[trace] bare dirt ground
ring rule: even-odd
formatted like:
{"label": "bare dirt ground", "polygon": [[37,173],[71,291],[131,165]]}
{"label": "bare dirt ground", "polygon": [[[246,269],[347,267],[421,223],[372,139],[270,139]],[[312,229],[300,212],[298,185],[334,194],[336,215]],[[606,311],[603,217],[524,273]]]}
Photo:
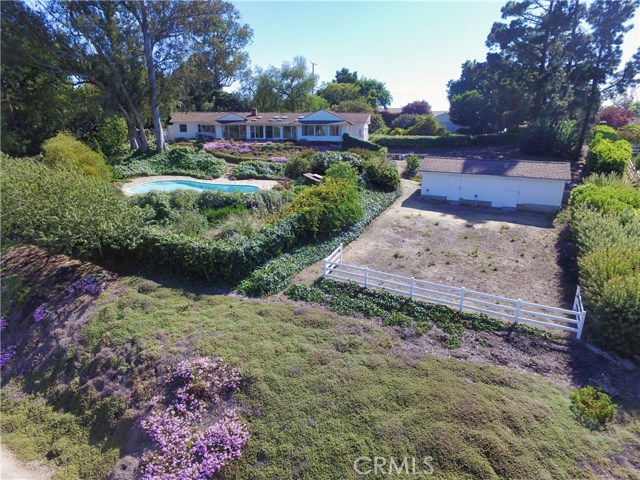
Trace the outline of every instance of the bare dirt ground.
{"label": "bare dirt ground", "polygon": [[53,473],[51,469],[37,462],[24,463],[17,459],[14,454],[0,444],[0,479],[5,480],[46,480],[50,479]]}
{"label": "bare dirt ground", "polygon": [[[418,183],[408,180],[402,180],[403,195],[373,222],[358,239],[344,248],[344,262],[387,272],[415,278],[553,306],[570,307],[576,287],[561,266],[568,250],[561,227],[553,225],[550,214],[507,211],[490,208],[453,205],[440,202],[422,200]],[[296,282],[310,282],[322,274],[322,261],[299,273]]]}

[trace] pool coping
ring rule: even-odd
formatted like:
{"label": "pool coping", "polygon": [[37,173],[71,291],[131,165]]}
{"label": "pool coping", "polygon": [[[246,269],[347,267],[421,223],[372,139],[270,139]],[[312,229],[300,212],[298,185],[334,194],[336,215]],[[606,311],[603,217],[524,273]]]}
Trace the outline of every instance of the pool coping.
{"label": "pool coping", "polygon": [[212,180],[204,180],[188,176],[166,175],[155,176],[139,177],[128,179],[130,181],[124,184],[120,184],[119,187],[126,196],[137,195],[131,190],[141,185],[152,182],[162,181],[181,180],[194,181],[209,184],[238,185],[253,186],[267,190],[271,189],[279,182],[271,180],[232,180],[228,175]]}

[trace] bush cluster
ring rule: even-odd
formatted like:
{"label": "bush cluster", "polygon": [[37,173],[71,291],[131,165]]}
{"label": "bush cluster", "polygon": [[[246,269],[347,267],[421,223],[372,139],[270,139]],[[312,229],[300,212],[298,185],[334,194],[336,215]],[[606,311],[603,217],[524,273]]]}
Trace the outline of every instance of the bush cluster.
{"label": "bush cluster", "polygon": [[375,151],[379,151],[382,147],[374,143],[355,138],[351,136],[346,132],[343,136],[343,147],[346,151],[354,148],[358,148]]}
{"label": "bush cluster", "polygon": [[60,132],[55,136],[45,141],[42,146],[43,152],[43,159],[46,165],[53,166],[67,164],[78,166],[86,173],[98,178],[109,180],[112,175],[102,155],[94,151],[86,145],[68,133]]}
{"label": "bush cluster", "polygon": [[140,176],[165,175],[185,175],[197,178],[203,178],[207,177],[218,178],[226,172],[227,164],[223,159],[217,158],[204,151],[188,147],[174,147],[158,153],[134,154],[120,164],[113,167],[115,178],[126,178]]}
{"label": "bush cluster", "polygon": [[347,162],[352,166],[359,169],[361,168],[363,160],[360,155],[351,152],[330,151],[326,152],[316,152],[311,158],[311,167],[314,172],[320,174],[324,174],[327,169],[338,162]]}
{"label": "bush cluster", "polygon": [[237,165],[232,172],[232,176],[236,179],[259,179],[276,180],[282,178],[285,170],[285,165],[281,163],[275,163],[263,161],[246,161]]}
{"label": "bush cluster", "polygon": [[618,406],[613,402],[611,396],[605,393],[599,387],[588,386],[574,391],[570,394],[570,398],[572,405],[572,409],[579,419],[587,424],[597,427],[604,427],[608,422],[612,420]]}
{"label": "bush cluster", "polygon": [[400,176],[397,168],[394,162],[390,161],[384,156],[372,156],[363,163],[363,169],[365,182],[371,187],[380,189],[388,192],[393,191],[399,187],[400,183]]}
{"label": "bush cluster", "polygon": [[578,137],[577,122],[566,120],[555,125],[550,123],[541,121],[535,122],[522,132],[522,141],[521,150],[525,153],[532,155],[543,156],[548,156],[560,158],[573,158],[577,149]]}
{"label": "bush cluster", "polygon": [[444,136],[380,136],[376,137],[375,142],[380,146],[391,148],[421,149],[435,147],[454,147],[477,146],[488,146],[495,145],[512,144],[518,142],[518,135],[511,133],[499,133],[495,134],[473,135],[459,135],[455,134]]}
{"label": "bush cluster", "polygon": [[617,132],[620,138],[625,140],[635,145],[640,144],[640,124],[629,124],[620,128]]}
{"label": "bush cluster", "polygon": [[[287,213],[297,216],[300,220],[303,231],[306,235],[316,237],[320,231],[324,235],[333,233],[348,225],[355,223],[364,213],[363,203],[358,191],[356,182],[327,176],[320,185],[307,188],[296,196],[287,209]],[[333,168],[340,164],[335,164]]]}
{"label": "bush cluster", "polygon": [[146,219],[141,209],[129,203],[124,195],[112,187],[110,183],[86,174],[76,166],[64,163],[50,167],[32,160],[3,158],[0,186],[3,220],[3,236],[14,235],[56,252],[87,257],[102,257],[108,253],[114,256],[123,255],[138,246],[142,238],[142,229]]}
{"label": "bush cluster", "polygon": [[[624,174],[628,163],[632,156],[632,148],[630,143],[625,140],[613,140],[609,138],[601,133],[597,133],[593,138],[589,146],[589,150],[587,157],[586,168],[589,173],[615,173],[620,175]],[[615,129],[613,133],[617,136]]]}
{"label": "bush cluster", "polygon": [[578,250],[578,263],[585,304],[589,314],[587,328],[596,343],[624,355],[637,355],[640,342],[640,249],[640,210],[638,206],[638,193],[618,179],[605,179],[599,175],[574,191],[570,199],[570,225]]}

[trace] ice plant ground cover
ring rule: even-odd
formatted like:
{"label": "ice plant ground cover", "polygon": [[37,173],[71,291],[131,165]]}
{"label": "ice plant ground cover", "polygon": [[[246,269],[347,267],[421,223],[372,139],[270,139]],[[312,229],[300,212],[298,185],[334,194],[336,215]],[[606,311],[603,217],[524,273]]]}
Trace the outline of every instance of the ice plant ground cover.
{"label": "ice plant ground cover", "polygon": [[240,371],[231,368],[220,358],[201,358],[193,360],[180,362],[172,371],[167,382],[169,391],[163,400],[157,398],[150,414],[142,423],[143,428],[156,445],[155,450],[147,453],[143,459],[140,479],[148,480],[208,479],[234,459],[239,457],[248,440],[248,433],[244,425],[234,411],[228,411],[209,427],[202,429],[201,425],[204,415],[211,409],[220,407],[221,400],[237,389],[240,379]]}

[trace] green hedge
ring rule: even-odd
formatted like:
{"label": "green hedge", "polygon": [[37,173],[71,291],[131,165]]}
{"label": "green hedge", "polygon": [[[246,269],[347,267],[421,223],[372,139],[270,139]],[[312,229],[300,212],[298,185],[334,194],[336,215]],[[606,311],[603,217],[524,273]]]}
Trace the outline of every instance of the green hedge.
{"label": "green hedge", "polygon": [[362,194],[365,210],[364,216],[356,223],[347,229],[333,236],[300,246],[289,252],[265,263],[262,267],[252,273],[238,285],[237,289],[246,295],[260,297],[277,293],[286,287],[296,273],[331,253],[339,243],[347,244],[359,237],[369,223],[393,203],[400,193],[400,189],[389,193],[366,190]]}
{"label": "green hedge", "polygon": [[221,176],[226,172],[227,164],[223,159],[215,157],[205,151],[187,147],[173,147],[159,153],[134,154],[120,164],[113,167],[114,177],[119,178],[125,178],[141,176],[166,175],[185,175],[200,178],[211,177],[216,178]]}
{"label": "green hedge", "polygon": [[640,336],[640,255],[640,214],[634,206],[637,202],[637,192],[633,192],[619,179],[607,179],[603,177],[596,177],[571,196],[570,223],[572,234],[578,248],[578,266],[585,304],[588,313],[586,328],[596,343],[628,357],[639,354]]}
{"label": "green hedge", "polygon": [[625,140],[610,140],[605,138],[598,134],[591,143],[589,149],[587,156],[586,168],[589,173],[615,173],[620,175],[624,174],[628,163],[632,156],[632,148],[630,143]]}
{"label": "green hedge", "polygon": [[86,174],[77,166],[66,164],[49,167],[41,163],[25,159],[12,159],[2,156],[1,166],[0,187],[2,218],[2,234],[16,236],[56,252],[87,257],[123,256],[136,247],[141,240],[143,225],[146,219],[141,209],[129,203],[126,197],[108,182]]}
{"label": "green hedge", "polygon": [[359,148],[374,151],[379,151],[382,147],[374,143],[355,138],[351,136],[346,132],[343,136],[343,143],[342,145],[344,150],[348,150],[354,148]]}
{"label": "green hedge", "polygon": [[418,149],[436,147],[454,147],[477,146],[488,146],[495,145],[512,144],[518,142],[518,135],[511,133],[499,133],[495,134],[473,135],[456,135],[456,134],[444,136],[380,136],[375,138],[375,142],[382,147],[395,148]]}
{"label": "green hedge", "polygon": [[285,169],[285,164],[261,161],[246,161],[237,165],[232,172],[232,176],[237,179],[259,179],[276,180],[283,177]]}
{"label": "green hedge", "polygon": [[68,133],[60,132],[55,136],[45,141],[42,146],[44,162],[50,166],[61,165],[67,163],[74,165],[82,169],[86,173],[99,178],[110,180],[111,176],[111,172],[104,159],[103,155],[91,149],[91,148]]}

